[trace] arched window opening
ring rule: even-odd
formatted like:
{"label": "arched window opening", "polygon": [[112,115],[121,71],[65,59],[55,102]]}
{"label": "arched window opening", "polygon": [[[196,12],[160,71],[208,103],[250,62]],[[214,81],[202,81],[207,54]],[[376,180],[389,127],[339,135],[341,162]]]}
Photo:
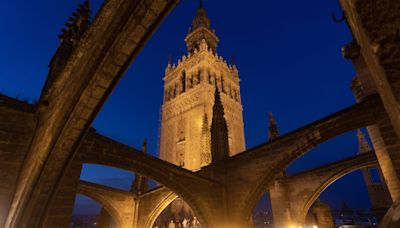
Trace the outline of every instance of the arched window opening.
{"label": "arched window opening", "polygon": [[77,194],[75,201],[73,212],[70,225],[71,228],[93,228],[97,227],[106,228],[117,228],[117,224],[110,214],[103,208],[101,204],[90,198],[81,194]]}

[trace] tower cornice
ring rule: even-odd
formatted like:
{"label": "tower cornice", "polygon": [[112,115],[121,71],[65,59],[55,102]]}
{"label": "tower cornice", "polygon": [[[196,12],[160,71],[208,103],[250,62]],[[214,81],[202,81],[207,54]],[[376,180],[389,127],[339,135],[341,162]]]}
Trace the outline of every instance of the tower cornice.
{"label": "tower cornice", "polygon": [[232,75],[231,80],[237,80],[237,82],[240,82],[240,77],[239,79],[238,71],[235,65],[229,65],[225,59],[221,56],[219,56],[210,50],[206,49],[207,50],[201,50],[197,51],[193,54],[184,55],[181,59],[178,60],[177,64],[169,64],[167,67],[165,76],[163,78],[164,81],[168,81],[172,79],[176,74],[184,70],[190,69],[196,66],[200,65],[204,62],[208,63],[209,67],[216,67],[216,65],[221,69],[225,71],[225,73]]}

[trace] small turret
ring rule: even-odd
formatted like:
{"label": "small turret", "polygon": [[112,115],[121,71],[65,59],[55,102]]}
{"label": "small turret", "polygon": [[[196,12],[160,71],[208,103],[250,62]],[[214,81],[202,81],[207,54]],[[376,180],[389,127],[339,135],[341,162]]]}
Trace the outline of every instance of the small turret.
{"label": "small turret", "polygon": [[229,150],[228,133],[228,129],[226,121],[224,117],[224,110],[223,106],[218,89],[216,87],[215,92],[215,96],[213,110],[213,115],[211,129],[211,145],[212,163],[217,162],[226,158],[229,157]]}
{"label": "small turret", "polygon": [[269,112],[269,130],[268,128],[269,141],[271,141],[279,137],[279,134],[276,122],[273,116],[272,112]]}

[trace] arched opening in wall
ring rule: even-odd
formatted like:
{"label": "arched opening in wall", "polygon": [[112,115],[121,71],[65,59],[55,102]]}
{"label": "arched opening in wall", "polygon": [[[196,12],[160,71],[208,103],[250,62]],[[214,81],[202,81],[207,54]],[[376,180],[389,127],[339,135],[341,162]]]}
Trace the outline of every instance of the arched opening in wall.
{"label": "arched opening in wall", "polygon": [[[88,164],[83,164],[80,176],[80,181],[77,186],[77,193],[74,204],[71,221],[72,227],[115,227],[116,223],[103,204],[102,198],[98,196],[103,194],[95,191],[96,188],[102,189],[103,188],[115,189],[117,191],[130,191],[134,177],[133,173],[119,169],[100,165]],[[94,187],[92,188],[88,188],[84,186],[87,185]],[[97,224],[103,224],[100,226]]]}
{"label": "arched opening in wall", "polygon": [[77,194],[76,199],[74,206],[73,213],[70,225],[71,228],[95,228],[93,227],[102,228],[116,228],[117,226],[115,221],[109,213],[103,208],[101,204],[90,198],[81,194]]}
{"label": "arched opening in wall", "polygon": [[163,210],[159,214],[151,227],[154,228],[162,228],[179,227],[196,228],[200,228],[201,226],[200,222],[189,205],[181,198],[177,198],[169,204],[165,206]]}
{"label": "arched opening in wall", "polygon": [[265,192],[262,196],[253,210],[252,217],[252,223],[254,227],[261,228],[268,228],[273,227],[273,220],[271,204],[270,196],[268,192]]}
{"label": "arched opening in wall", "polygon": [[[333,185],[328,189],[334,189],[331,191],[326,191],[327,198],[334,198],[333,202],[341,202],[347,198],[351,200],[360,199],[356,208],[362,208],[366,211],[370,211],[371,207],[360,202],[368,202],[368,197],[363,197],[359,192],[363,190],[366,196],[368,194],[373,202],[384,202],[385,195],[389,197],[384,181],[377,181],[377,176],[383,176],[369,168],[363,173],[363,177],[355,180],[348,178],[340,178],[355,170],[376,165],[376,161],[372,156],[374,152],[368,151],[363,151],[357,144],[357,135],[354,131],[339,136],[325,143],[296,160],[286,171],[286,176],[276,183],[271,191],[273,197],[274,219],[276,210],[277,212],[279,221],[288,224],[292,223],[304,226],[307,216],[307,225],[312,227],[317,224],[318,227],[333,227],[333,217],[325,219],[331,215],[327,205],[317,200],[320,194],[333,183],[337,181],[343,185],[342,189],[353,190],[348,192],[337,193],[342,191]],[[308,213],[311,215],[305,216],[315,201],[314,209],[318,213]],[[281,205],[276,208],[274,201]],[[382,208],[381,204],[374,208]],[[374,190],[383,189],[378,193]],[[365,185],[369,186],[367,192]],[[361,153],[366,153],[363,157]],[[348,158],[356,155],[360,156]],[[387,208],[391,205],[388,203]]]}
{"label": "arched opening in wall", "polygon": [[[358,226],[375,227],[391,205],[387,201],[390,196],[386,188],[382,186],[382,182],[372,182],[372,179],[368,175],[369,170],[375,170],[375,168],[363,168],[347,174],[332,182],[329,186],[320,192],[316,192],[312,199],[312,205],[308,210],[305,220],[307,225],[316,224],[320,227],[339,227],[343,225],[351,225]],[[385,207],[385,200],[387,203]]]}

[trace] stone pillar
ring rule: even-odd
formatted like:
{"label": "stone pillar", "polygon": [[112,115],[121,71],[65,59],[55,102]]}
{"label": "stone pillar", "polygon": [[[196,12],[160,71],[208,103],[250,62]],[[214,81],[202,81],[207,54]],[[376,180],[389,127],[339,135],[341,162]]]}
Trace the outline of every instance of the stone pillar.
{"label": "stone pillar", "polygon": [[200,79],[199,75],[199,71],[195,71],[193,75],[192,74],[193,80],[192,78],[193,82],[193,85],[192,86],[194,87],[200,83],[199,80]]}
{"label": "stone pillar", "polygon": [[176,84],[177,92],[177,96],[181,94],[181,92],[182,94],[184,89],[183,88],[183,84],[181,80],[178,80]]}
{"label": "stone pillar", "polygon": [[80,162],[74,160],[66,174],[62,180],[56,196],[49,210],[44,223],[43,227],[48,228],[67,228],[70,224],[77,191],[77,187],[79,183],[82,166]]}
{"label": "stone pillar", "polygon": [[[369,196],[372,206],[372,211],[380,222],[381,218],[382,219],[386,212],[390,207],[392,203],[391,197],[384,180],[383,175],[379,167],[374,167],[372,168],[363,168],[361,171],[368,190]],[[371,151],[372,149],[369,144],[361,130],[358,130],[359,149],[359,153],[365,153]],[[371,174],[371,170],[376,170],[379,180],[374,180]]]}
{"label": "stone pillar", "polygon": [[[400,197],[400,183],[399,179],[400,173],[400,155],[399,157],[400,141],[392,125],[389,116],[384,109],[378,119],[377,124],[367,127],[368,132],[374,147],[375,152],[381,169],[392,199],[396,199]],[[351,59],[356,70],[357,75],[352,84],[352,89],[358,103],[366,97],[370,95],[377,94],[377,88],[372,78],[371,73],[363,58],[359,53],[359,45],[353,42],[343,48],[343,54],[345,58]]]}
{"label": "stone pillar", "polygon": [[399,153],[398,147],[399,149],[400,144],[399,140],[391,125],[390,120],[387,114],[383,114],[383,118],[379,121],[377,125],[374,125],[367,128],[373,144],[385,181],[387,184],[392,199],[396,199],[400,197],[400,183],[399,179],[400,173],[400,158],[397,154]]}
{"label": "stone pillar", "polygon": [[395,228],[400,227],[400,221],[399,217],[400,211],[400,200],[399,200],[395,202],[389,210],[382,221],[379,226],[379,228]]}
{"label": "stone pillar", "polygon": [[186,74],[186,91],[192,88],[193,87],[192,84],[192,73],[188,72]]}
{"label": "stone pillar", "polygon": [[97,220],[97,223],[96,228],[110,228],[111,222],[111,217],[109,213],[103,208],[102,208],[99,216]]}
{"label": "stone pillar", "polygon": [[288,226],[292,224],[291,223],[290,202],[289,202],[286,190],[286,186],[282,183],[278,181],[275,181],[272,185],[269,190],[272,208],[274,226],[278,228],[283,227],[290,227]]}
{"label": "stone pillar", "polygon": [[[375,83],[389,117],[393,128],[399,138],[400,136],[400,102],[399,98],[400,90],[399,83],[400,79],[399,75],[400,51],[398,28],[400,27],[400,11],[398,10],[400,6],[400,2],[391,0],[340,0],[341,7],[345,13],[346,21],[350,28],[354,38],[360,46],[360,52],[364,59],[368,68],[371,73],[371,77]],[[378,17],[383,20],[377,20]]]}
{"label": "stone pillar", "polygon": [[317,226],[323,228],[334,228],[334,224],[330,209],[330,207],[326,204],[319,201],[317,201],[314,205],[313,210],[315,221]]}
{"label": "stone pillar", "polygon": [[205,68],[200,68],[200,83],[208,84],[208,80],[207,76],[208,78],[207,72]]}

